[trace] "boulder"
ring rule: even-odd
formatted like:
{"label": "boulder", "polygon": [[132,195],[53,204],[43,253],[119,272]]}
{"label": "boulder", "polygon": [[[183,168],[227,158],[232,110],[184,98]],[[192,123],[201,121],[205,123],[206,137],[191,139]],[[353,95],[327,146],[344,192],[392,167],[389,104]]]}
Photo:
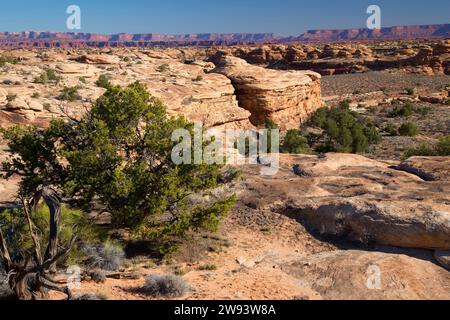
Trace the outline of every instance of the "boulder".
{"label": "boulder", "polygon": [[250,120],[254,126],[263,126],[269,118],[279,125],[281,129],[289,129],[298,128],[300,124],[307,120],[309,115],[321,106],[321,89],[320,82],[321,76],[315,72],[307,71],[281,71],[273,70],[251,65],[241,59],[229,56],[223,56],[216,67],[212,72],[222,74],[229,78],[236,91],[239,106],[251,112]]}
{"label": "boulder", "polygon": [[308,292],[312,292],[311,296],[326,300],[405,300],[442,299],[446,300],[450,298],[450,275],[447,271],[433,263],[429,254],[417,252],[402,254],[383,252],[368,252],[356,250],[337,250],[335,251],[325,252],[302,258],[294,259],[282,265],[282,270],[298,280],[298,284]]}
{"label": "boulder", "polygon": [[120,61],[119,57],[111,55],[105,54],[86,54],[88,55],[83,55],[75,58],[72,60],[75,60],[80,63],[97,64],[108,64],[106,65],[113,64],[118,64]]}
{"label": "boulder", "polygon": [[44,108],[42,104],[39,101],[33,100],[27,102],[30,110],[40,112],[44,110]]}
{"label": "boulder", "polygon": [[6,110],[28,110],[29,108],[28,104],[22,99],[18,97],[13,100],[8,102],[4,108]]}

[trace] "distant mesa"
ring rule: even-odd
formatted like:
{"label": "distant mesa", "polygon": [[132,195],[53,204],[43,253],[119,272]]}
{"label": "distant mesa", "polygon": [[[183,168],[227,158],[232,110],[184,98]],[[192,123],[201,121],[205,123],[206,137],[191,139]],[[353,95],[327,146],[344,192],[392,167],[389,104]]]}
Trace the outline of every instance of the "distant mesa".
{"label": "distant mesa", "polygon": [[321,42],[344,41],[382,40],[406,40],[421,39],[442,38],[446,38],[450,37],[450,24],[439,24],[437,25],[405,26],[399,26],[383,28],[378,30],[371,30],[366,28],[356,29],[334,30],[312,30],[305,33],[294,40],[294,41],[305,42]]}
{"label": "distant mesa", "polygon": [[281,37],[271,33],[235,33],[225,34],[213,33],[168,35],[148,33],[144,34],[131,34],[123,33],[111,35],[92,33],[57,32],[37,32],[33,31],[23,32],[0,32],[0,48],[31,48],[35,47],[42,48],[61,47],[65,48],[100,47],[136,47],[159,46],[201,46],[253,44],[272,43],[332,42],[349,41],[386,40],[405,40],[450,38],[450,24],[440,24],[436,25],[406,26],[389,27],[378,30],[360,29],[356,28],[339,30],[311,30],[297,37]]}

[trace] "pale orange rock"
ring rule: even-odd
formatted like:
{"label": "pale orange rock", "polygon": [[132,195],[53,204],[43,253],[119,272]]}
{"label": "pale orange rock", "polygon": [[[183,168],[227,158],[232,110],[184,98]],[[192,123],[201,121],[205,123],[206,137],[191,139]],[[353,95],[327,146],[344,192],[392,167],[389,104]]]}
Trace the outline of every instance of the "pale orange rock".
{"label": "pale orange rock", "polygon": [[251,65],[241,59],[229,56],[223,56],[216,69],[212,71],[227,76],[231,81],[236,91],[236,95],[239,102],[239,106],[251,112],[250,121],[256,126],[263,126],[269,118],[279,125],[282,130],[289,129],[298,128],[300,124],[307,120],[308,116],[316,110],[322,105],[321,98],[320,75],[314,72],[308,71],[278,71]]}

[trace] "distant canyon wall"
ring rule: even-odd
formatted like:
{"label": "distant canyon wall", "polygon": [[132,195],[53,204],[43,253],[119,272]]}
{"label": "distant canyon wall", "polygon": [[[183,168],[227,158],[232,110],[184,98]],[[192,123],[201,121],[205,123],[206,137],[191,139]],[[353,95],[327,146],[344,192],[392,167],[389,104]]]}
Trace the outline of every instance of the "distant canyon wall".
{"label": "distant canyon wall", "polygon": [[150,33],[140,34],[129,34],[125,33],[110,35],[106,35],[94,33],[52,32],[38,32],[34,31],[22,32],[0,32],[0,48],[51,48],[55,47],[70,48],[95,47],[137,47],[160,46],[212,46],[227,45],[277,43],[322,42],[381,40],[400,40],[450,38],[450,24],[439,24],[438,25],[404,26],[389,27],[378,30],[371,30],[364,28],[337,30],[311,30],[299,36],[285,37],[278,36],[272,33],[231,33],[227,34],[211,33],[175,35],[167,35]]}

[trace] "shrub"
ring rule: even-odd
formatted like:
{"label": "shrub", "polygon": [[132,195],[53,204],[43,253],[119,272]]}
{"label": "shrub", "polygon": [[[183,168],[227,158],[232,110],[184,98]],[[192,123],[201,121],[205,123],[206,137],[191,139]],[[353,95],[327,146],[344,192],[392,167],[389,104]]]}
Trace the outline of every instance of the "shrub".
{"label": "shrub", "polygon": [[37,84],[57,83],[59,83],[62,79],[62,77],[58,75],[54,69],[46,69],[42,74],[34,79],[33,82]]}
{"label": "shrub", "polygon": [[0,67],[2,67],[7,63],[12,64],[16,64],[18,63],[18,59],[13,57],[5,56],[0,56]]}
{"label": "shrub", "polygon": [[156,71],[163,73],[168,71],[170,70],[170,66],[167,64],[163,64],[159,66],[156,69]]}
{"label": "shrub", "polygon": [[319,127],[324,130],[322,136],[316,140],[325,141],[316,147],[316,152],[335,152],[335,151],[347,153],[351,152],[356,153],[365,152],[369,145],[381,142],[381,137],[377,129],[373,124],[362,118],[356,113],[349,109],[349,101],[344,101],[336,107],[331,109],[326,108],[322,108],[316,111],[311,117],[310,124]]}
{"label": "shrub", "polygon": [[284,153],[288,153],[299,154],[304,153],[308,154],[312,152],[311,151],[309,147],[307,138],[303,136],[300,130],[293,129],[288,131],[284,139],[282,147],[282,152]]}
{"label": "shrub", "polygon": [[402,136],[406,136],[413,137],[417,135],[418,133],[418,128],[416,124],[414,123],[409,122],[409,123],[403,123],[399,129],[399,134]]}
{"label": "shrub", "polygon": [[195,82],[203,81],[203,76],[199,75],[195,78],[191,80]]}
{"label": "shrub", "polygon": [[416,91],[416,89],[414,88],[406,88],[405,90],[406,94],[410,95],[414,95]]}
{"label": "shrub", "polygon": [[436,146],[436,152],[438,156],[450,156],[450,136],[446,136],[441,138]]}
{"label": "shrub", "polygon": [[93,270],[95,271],[91,271],[89,274],[92,280],[93,281],[97,283],[105,283],[107,278],[106,277],[106,273],[102,270]]}
{"label": "shrub", "polygon": [[[265,128],[268,130],[267,137],[267,149],[268,153],[270,153],[272,149],[272,130],[275,130],[279,128],[277,124],[271,119],[267,119],[265,124]],[[246,140],[246,144],[247,146],[247,142]]]}
{"label": "shrub", "polygon": [[87,244],[83,245],[82,249],[86,256],[87,256],[86,265],[92,268],[97,268],[103,270],[112,271],[116,271],[120,268],[124,261],[125,254],[122,248],[118,246],[108,242],[104,244],[103,243],[93,244]]}
{"label": "shrub", "polygon": [[71,102],[76,101],[81,99],[81,97],[78,93],[78,87],[74,86],[76,87],[64,87],[60,92],[59,99],[65,101],[69,101]]}
{"label": "shrub", "polygon": [[111,86],[110,80],[109,80],[108,76],[104,75],[100,75],[100,76],[96,82],[96,85],[99,87],[107,89]]}
{"label": "shrub", "polygon": [[352,127],[352,135],[353,141],[352,139],[353,150],[354,152],[359,153],[364,152],[367,148],[369,144],[369,140],[368,136],[365,135],[364,127],[362,125],[358,124]]}
{"label": "shrub", "polygon": [[434,145],[422,145],[416,148],[411,149],[406,152],[404,156],[404,158],[408,158],[414,156],[450,156],[450,136],[445,136],[441,138],[440,138],[438,143]]}
{"label": "shrub", "polygon": [[41,95],[37,92],[34,92],[31,97],[34,98],[39,98],[40,96]]}
{"label": "shrub", "polygon": [[382,138],[377,128],[374,124],[370,122],[366,122],[366,124],[364,127],[364,135],[367,137],[369,145],[370,144],[377,144],[381,142],[382,140]]}
{"label": "shrub", "polygon": [[16,100],[17,96],[17,94],[7,94],[6,98],[8,102],[14,102],[12,101]]}
{"label": "shrub", "polygon": [[201,265],[199,268],[200,271],[212,271],[217,270],[217,266],[214,264],[209,263],[207,264]]}
{"label": "shrub", "polygon": [[404,154],[403,158],[406,159],[415,156],[437,156],[435,148],[431,147],[427,145],[422,145],[416,148],[410,149]]}
{"label": "shrub", "polygon": [[431,111],[431,108],[427,106],[424,106],[416,109],[416,113],[420,114],[420,115],[424,116],[428,115]]}
{"label": "shrub", "polygon": [[181,277],[173,275],[159,276],[161,275],[150,275],[145,278],[145,283],[141,290],[145,294],[155,297],[179,297],[184,295],[189,289],[188,285],[185,282]]}
{"label": "shrub", "polygon": [[401,106],[397,105],[396,105],[395,109],[389,114],[391,117],[407,117],[411,116],[414,112],[413,104],[407,103]]}
{"label": "shrub", "polygon": [[390,123],[385,127],[384,131],[392,136],[394,136],[398,135],[398,128],[394,125],[391,123]]}

